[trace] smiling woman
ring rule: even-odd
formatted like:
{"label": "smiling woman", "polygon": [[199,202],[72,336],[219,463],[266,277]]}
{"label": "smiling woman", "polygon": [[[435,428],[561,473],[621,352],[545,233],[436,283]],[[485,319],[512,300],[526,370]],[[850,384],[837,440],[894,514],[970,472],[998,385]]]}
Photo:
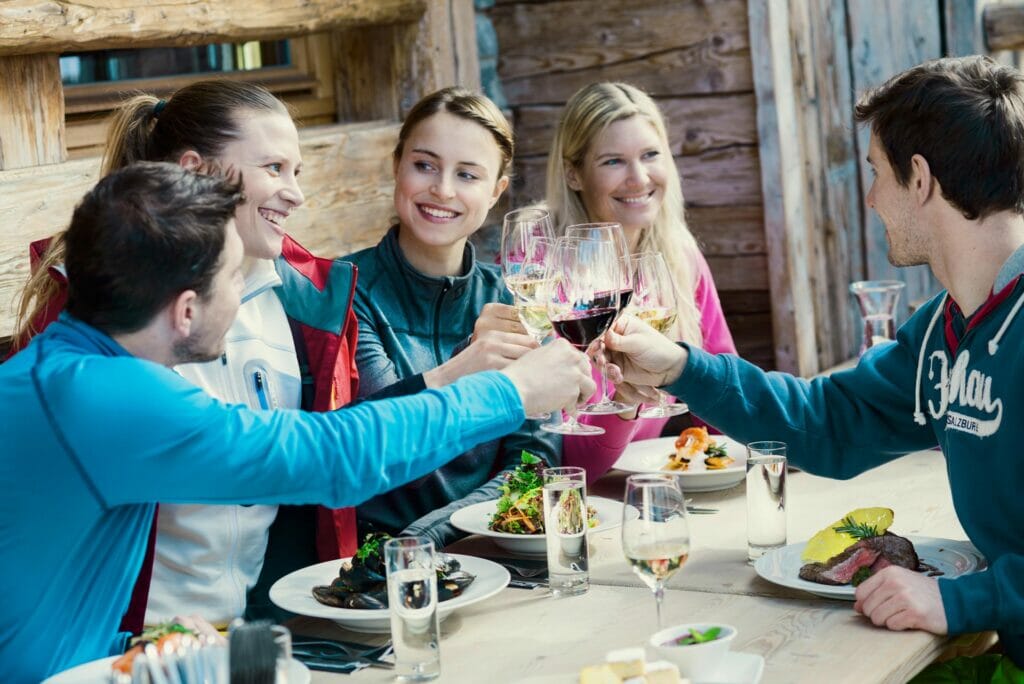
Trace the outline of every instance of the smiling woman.
{"label": "smiling woman", "polygon": [[[394,206],[399,220],[377,246],[351,255],[360,275],[354,306],[359,320],[359,343],[356,359],[360,377],[360,396],[378,398],[448,384],[464,374],[487,369],[499,369],[537,345],[519,322],[496,265],[479,263],[467,238],[481,227],[489,211],[509,184],[507,173],[513,154],[512,129],[494,103],[482,95],[460,88],[445,88],[426,97],[414,106],[404,121],[393,156],[395,175]],[[440,548],[460,535],[448,520],[452,512],[469,505],[498,499],[504,473],[515,468],[524,449],[558,465],[559,445],[539,430],[536,421],[527,421],[516,431],[495,442],[478,446],[419,482],[372,499],[358,509],[360,530],[430,536]]]}
{"label": "smiling woman", "polygon": [[[352,370],[357,323],[349,305],[354,287],[354,271],[349,263],[317,259],[285,235],[287,218],[305,200],[297,181],[302,165],[297,130],[284,104],[262,87],[235,81],[200,81],[179,90],[166,100],[143,94],[125,101],[113,116],[103,164],[104,175],[137,161],[169,161],[198,172],[217,167],[240,174],[246,201],[237,208],[234,221],[244,253],[241,307],[227,335],[225,349],[213,362],[178,365],[178,373],[218,399],[259,409],[285,408],[327,411],[349,402],[357,381]],[[140,628],[143,614],[150,625],[183,614],[200,613],[217,624],[261,608],[248,594],[262,575],[268,586],[284,573],[317,561],[348,555],[356,548],[351,511],[323,511],[265,506],[214,506],[161,504],[154,543],[142,570],[124,628]],[[62,307],[64,241],[59,235],[52,240],[23,297],[21,341],[45,327]],[[277,535],[292,541],[286,559],[269,555],[272,523]]]}

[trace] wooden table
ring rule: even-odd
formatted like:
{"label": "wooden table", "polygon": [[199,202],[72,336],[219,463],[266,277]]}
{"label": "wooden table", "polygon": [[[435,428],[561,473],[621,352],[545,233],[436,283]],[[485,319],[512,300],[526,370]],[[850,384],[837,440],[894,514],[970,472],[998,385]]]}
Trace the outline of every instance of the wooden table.
{"label": "wooden table", "polygon": [[[763,581],[746,561],[745,505],[742,484],[721,492],[692,494],[695,505],[720,508],[715,515],[690,515],[692,554],[686,567],[669,582],[663,606],[666,625],[690,621],[713,621],[736,625],[739,633],[732,650],[761,654],[765,659],[764,684],[807,682],[903,682],[936,658],[949,645],[949,639],[921,632],[893,632],[875,627],[852,609],[852,603],[817,598]],[[572,682],[583,665],[601,662],[606,650],[642,645],[655,629],[654,598],[624,562],[617,530],[591,535],[591,591],[582,597],[553,600],[544,589],[507,589],[489,600],[461,609],[442,623],[442,682]],[[895,509],[894,533],[967,539],[953,511],[944,460],[938,451],[917,452],[843,483],[799,472],[788,475],[789,541],[801,541],[856,507],[885,506]],[[371,642],[370,636],[351,633],[327,621],[302,618],[291,623],[295,631]],[[364,670],[352,676],[314,672],[313,682],[391,682],[390,671]],[[507,556],[485,538],[471,536],[448,549],[467,554]],[[612,472],[592,487],[591,493],[621,499],[624,475]]]}

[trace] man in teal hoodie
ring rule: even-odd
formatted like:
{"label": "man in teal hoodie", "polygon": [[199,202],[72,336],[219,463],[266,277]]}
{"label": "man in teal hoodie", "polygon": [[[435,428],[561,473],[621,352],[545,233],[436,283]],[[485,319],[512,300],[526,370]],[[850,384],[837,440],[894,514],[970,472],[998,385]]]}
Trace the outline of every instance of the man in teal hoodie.
{"label": "man in teal hoodie", "polygon": [[0,368],[0,404],[3,408],[0,459],[0,586],[7,587],[0,617],[0,671],[5,682],[34,682],[76,664],[121,652],[125,639],[117,630],[143,559],[156,502],[221,504],[318,503],[347,507],[428,473],[479,442],[494,439],[520,426],[527,412],[564,408],[590,395],[594,388],[586,358],[565,344],[534,350],[502,371],[473,374],[443,388],[326,413],[259,411],[219,403],[169,369],[173,364],[218,358],[240,300],[242,249],[232,218],[242,197],[238,185],[217,177],[192,174],[173,164],[147,163],[126,167],[102,179],[76,209],[66,236],[69,289],[66,313]]}
{"label": "man in teal hoodie", "polygon": [[1024,666],[1024,426],[1024,314],[1024,171],[1024,74],[983,56],[931,61],[904,72],[862,98],[855,111],[858,121],[872,126],[868,159],[876,176],[866,200],[885,224],[890,262],[898,266],[927,264],[946,289],[925,305],[898,331],[896,343],[869,349],[854,369],[810,381],[763,371],[733,356],[713,356],[685,345],[673,345],[635,319],[621,320],[606,342],[627,383],[619,392],[642,400],[660,385],[688,403],[695,413],[741,442],[769,438],[787,441],[792,462],[816,474],[845,479],[907,453],[939,445],[945,457],[955,508],[966,533],[991,564],[987,571],[954,579],[936,579],[895,566],[882,570],[857,587],[855,609],[888,629],[921,629],[942,635],[997,629],[1006,654],[1018,668]]}

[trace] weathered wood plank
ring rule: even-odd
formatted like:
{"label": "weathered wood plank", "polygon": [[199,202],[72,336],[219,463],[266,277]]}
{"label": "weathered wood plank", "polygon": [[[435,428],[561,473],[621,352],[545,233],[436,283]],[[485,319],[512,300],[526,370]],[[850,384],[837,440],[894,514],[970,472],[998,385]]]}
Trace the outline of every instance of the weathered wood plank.
{"label": "weathered wood plank", "polygon": [[[391,215],[393,183],[390,154],[397,138],[398,124],[373,122],[300,130],[304,168],[302,183],[307,203],[295,212],[288,225],[289,232],[310,249],[325,256],[339,256],[376,243],[387,227]],[[98,160],[94,158],[41,167],[35,167],[0,173],[0,216],[4,217],[4,229],[0,234],[0,337],[9,335],[13,327],[13,304],[28,273],[27,245],[30,241],[47,236],[66,227],[76,203],[94,182],[98,171]]]}
{"label": "weathered wood plank", "polygon": [[0,57],[0,152],[0,170],[61,162],[66,160],[64,106],[58,55],[54,54]]}
{"label": "weathered wood plank", "polygon": [[[733,146],[720,149],[712,149],[702,154],[676,157],[675,161],[682,178],[683,192],[688,206],[760,205],[761,195],[757,149],[752,146]],[[518,206],[542,200],[545,195],[547,157],[518,157],[515,162],[515,176],[513,180],[513,203]]]}
{"label": "weathered wood plank", "polygon": [[496,7],[491,13],[501,46],[499,72],[511,105],[564,102],[578,87],[596,80],[624,80],[638,85],[654,95],[674,95],[700,93],[749,91],[751,83],[745,3],[741,0],[708,3],[695,0],[643,0],[617,5],[597,0],[572,0],[540,4],[519,4]]}
{"label": "weathered wood plank", "polygon": [[1007,3],[986,5],[982,11],[982,20],[985,44],[988,50],[992,51],[1007,50],[1019,50],[1024,49],[1024,2]]}
{"label": "weathered wood plank", "polygon": [[766,248],[764,236],[763,211],[762,206],[725,205],[710,207],[691,206],[687,210],[687,219],[689,227],[697,239],[704,254],[717,256],[766,254]]}
{"label": "weathered wood plank", "polygon": [[[658,103],[666,122],[669,138],[674,154],[689,155],[698,154],[709,149],[738,145],[757,145],[756,116],[756,103],[752,93],[735,95],[659,98]],[[560,106],[522,106],[515,110],[517,156],[548,154],[562,108]]]}
{"label": "weathered wood plank", "polygon": [[154,0],[142,3],[125,0],[107,0],[100,2],[37,0],[7,0],[0,4],[0,55],[142,47],[165,45],[191,45],[291,37],[344,27],[418,21],[430,3],[426,0]]}
{"label": "weathered wood plank", "polygon": [[[849,0],[847,7],[854,91],[860,93],[880,84],[901,71],[927,60],[941,56],[939,8],[937,3],[905,3],[900,0]],[[864,278],[903,280],[907,285],[897,317],[897,324],[906,318],[907,303],[937,292],[940,286],[927,267],[897,268],[888,263],[888,248],[883,225],[874,212],[865,207],[864,247],[866,256]],[[859,168],[862,187],[866,193],[872,182],[871,170],[865,159],[869,141],[869,131],[861,127],[857,136]]]}
{"label": "weathered wood plank", "polygon": [[806,170],[794,84],[794,70],[791,55],[790,18],[787,0],[750,0],[749,7],[751,51],[758,106],[758,126],[770,284],[773,302],[773,329],[777,366],[780,370],[805,375],[816,372],[818,363],[815,336],[815,317],[814,304],[806,285],[809,281],[808,262],[813,257],[809,241],[806,209],[808,203]]}
{"label": "weathered wood plank", "polygon": [[764,255],[734,255],[726,256],[706,255],[706,259],[711,269],[715,282],[717,291],[769,290],[769,259]]}
{"label": "weathered wood plank", "polygon": [[732,314],[736,315],[745,314],[770,314],[771,308],[771,299],[769,291],[726,291],[719,294],[723,309],[727,315]]}

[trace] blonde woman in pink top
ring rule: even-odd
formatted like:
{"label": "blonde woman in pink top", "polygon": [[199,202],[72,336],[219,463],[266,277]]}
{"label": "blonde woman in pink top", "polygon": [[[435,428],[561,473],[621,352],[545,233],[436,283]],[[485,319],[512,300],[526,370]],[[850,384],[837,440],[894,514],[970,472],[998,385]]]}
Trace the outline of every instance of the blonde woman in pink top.
{"label": "blonde woman in pink top", "polygon": [[[676,282],[679,310],[674,337],[714,353],[736,353],[709,267],[686,223],[680,179],[673,160],[662,114],[650,97],[629,83],[605,83],[587,85],[572,96],[562,114],[549,157],[547,176],[547,205],[557,228],[585,222],[616,222],[622,224],[631,252],[661,251]],[[584,466],[590,482],[607,472],[631,441],[659,437],[668,418],[636,418],[636,411],[623,414],[580,416],[581,422],[602,426],[606,432],[600,436],[566,435],[563,444],[563,465]]]}

